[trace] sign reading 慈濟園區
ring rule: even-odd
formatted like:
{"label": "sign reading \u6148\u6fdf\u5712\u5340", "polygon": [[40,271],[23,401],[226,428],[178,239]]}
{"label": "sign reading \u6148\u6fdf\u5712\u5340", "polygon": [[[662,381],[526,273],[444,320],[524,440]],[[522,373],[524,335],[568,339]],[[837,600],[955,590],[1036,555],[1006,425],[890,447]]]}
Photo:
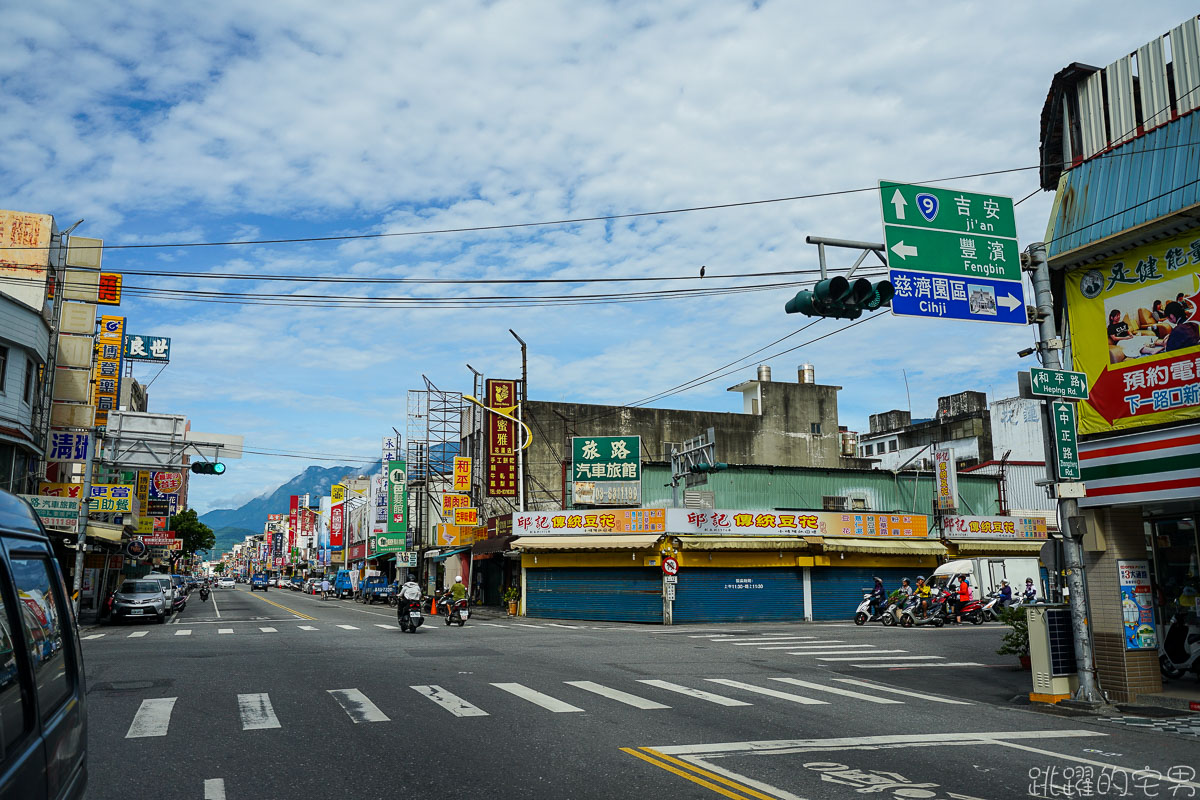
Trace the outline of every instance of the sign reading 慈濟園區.
{"label": "sign reading \u6148\u6fdf\u5712\u5340", "polygon": [[573,498],[576,505],[639,505],[641,498],[641,440],[639,436],[588,436],[572,438],[572,466]]}
{"label": "sign reading \u6148\u6fdf\u5712\u5340", "polygon": [[1082,400],[1086,400],[1088,396],[1087,374],[1080,372],[1034,367],[1030,371],[1030,382],[1031,392],[1034,396]]}
{"label": "sign reading \u6148\u6fdf\u5712\u5340", "polygon": [[1050,404],[1056,447],[1057,477],[1064,481],[1079,481],[1080,477],[1075,407],[1073,403],[1064,401],[1055,401]]}
{"label": "sign reading \u6148\u6fdf\u5712\u5340", "polygon": [[890,280],[896,292],[892,302],[892,314],[1018,324],[1027,324],[1012,198],[880,180],[880,195]]}

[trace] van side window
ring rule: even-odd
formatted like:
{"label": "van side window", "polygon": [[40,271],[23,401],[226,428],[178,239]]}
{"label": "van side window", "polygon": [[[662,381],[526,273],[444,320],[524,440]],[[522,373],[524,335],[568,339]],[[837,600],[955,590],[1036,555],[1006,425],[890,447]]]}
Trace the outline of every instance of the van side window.
{"label": "van side window", "polygon": [[14,582],[22,605],[20,609],[30,661],[33,667],[36,689],[43,720],[48,719],[68,697],[72,688],[72,681],[66,660],[65,624],[62,616],[64,609],[53,580],[54,574],[49,561],[43,557],[14,557],[11,561]]}
{"label": "van side window", "polygon": [[[0,759],[31,728],[32,714],[27,714],[25,697],[19,672],[16,652],[17,640],[13,637],[15,621],[11,610],[0,593]],[[3,580],[2,568],[0,568],[0,580]]]}

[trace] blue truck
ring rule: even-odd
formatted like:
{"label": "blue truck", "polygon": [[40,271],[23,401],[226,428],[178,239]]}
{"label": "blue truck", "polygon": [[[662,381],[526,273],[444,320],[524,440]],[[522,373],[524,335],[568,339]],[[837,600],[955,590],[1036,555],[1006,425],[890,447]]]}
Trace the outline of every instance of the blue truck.
{"label": "blue truck", "polygon": [[251,583],[251,591],[259,589],[267,593],[269,586],[269,576],[264,572],[253,573],[250,583]]}
{"label": "blue truck", "polygon": [[346,597],[353,597],[354,589],[350,571],[341,568],[337,573],[334,582],[334,590],[336,599],[342,599]]}

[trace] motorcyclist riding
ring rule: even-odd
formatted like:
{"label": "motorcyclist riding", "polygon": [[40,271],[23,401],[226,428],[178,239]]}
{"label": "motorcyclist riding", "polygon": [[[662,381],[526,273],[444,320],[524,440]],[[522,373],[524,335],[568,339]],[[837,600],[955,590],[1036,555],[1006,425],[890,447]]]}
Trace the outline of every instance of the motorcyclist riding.
{"label": "motorcyclist riding", "polygon": [[885,605],[886,595],[881,577],[874,577],[874,586],[870,595],[869,612],[872,617],[876,616],[882,609]]}
{"label": "motorcyclist riding", "polygon": [[452,586],[450,592],[454,601],[456,601],[464,598],[467,596],[467,587],[463,584],[461,575],[456,575],[454,584]]}
{"label": "motorcyclist riding", "polygon": [[1027,577],[1024,591],[1022,595],[1022,603],[1032,603],[1036,601],[1037,593],[1031,577]]}
{"label": "motorcyclist riding", "polygon": [[923,576],[918,576],[916,586],[914,593],[919,599],[919,611],[922,616],[927,616],[929,608],[930,588],[926,584]]}
{"label": "motorcyclist riding", "polygon": [[1002,580],[1001,584],[999,603],[1000,606],[1006,607],[1010,605],[1012,601],[1012,589],[1006,580]]}

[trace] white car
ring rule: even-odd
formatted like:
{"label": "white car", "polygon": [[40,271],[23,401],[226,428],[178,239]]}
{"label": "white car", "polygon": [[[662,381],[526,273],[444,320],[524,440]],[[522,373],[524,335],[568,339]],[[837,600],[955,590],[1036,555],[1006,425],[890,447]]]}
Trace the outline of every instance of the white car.
{"label": "white car", "polygon": [[235,580],[231,577],[221,577],[217,584],[219,588],[235,588]]}

